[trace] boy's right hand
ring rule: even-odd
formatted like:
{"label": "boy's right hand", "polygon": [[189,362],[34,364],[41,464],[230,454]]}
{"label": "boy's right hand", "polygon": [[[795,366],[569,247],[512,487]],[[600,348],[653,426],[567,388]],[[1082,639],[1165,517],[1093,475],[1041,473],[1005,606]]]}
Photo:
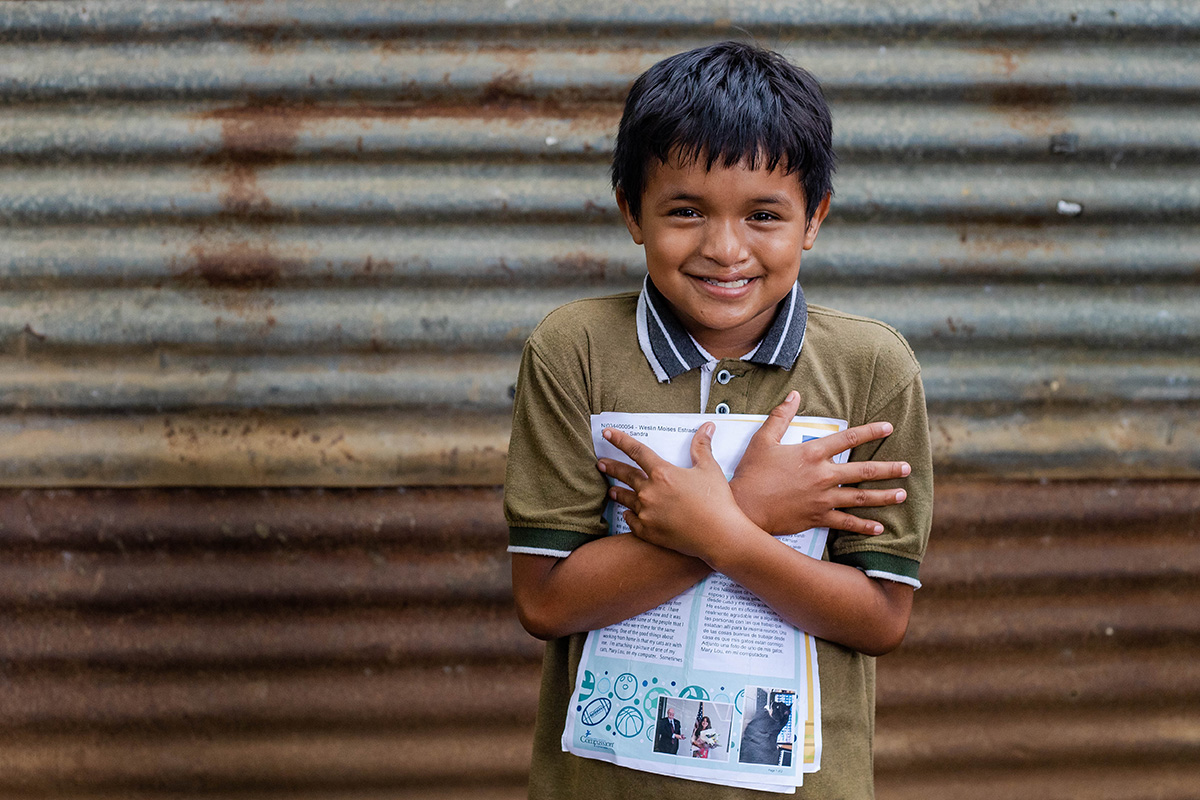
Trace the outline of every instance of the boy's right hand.
{"label": "boy's right hand", "polygon": [[816,527],[825,527],[870,535],[883,533],[883,525],[837,510],[843,508],[887,506],[903,502],[907,494],[903,489],[859,489],[847,484],[907,477],[911,470],[907,463],[865,461],[837,464],[832,460],[837,453],[886,436],[892,432],[892,424],[885,422],[869,423],[798,445],[781,445],[780,440],[798,411],[800,395],[794,390],[770,415],[753,437],[730,482],[730,487],[742,511],[760,527],[773,534],[784,535]]}

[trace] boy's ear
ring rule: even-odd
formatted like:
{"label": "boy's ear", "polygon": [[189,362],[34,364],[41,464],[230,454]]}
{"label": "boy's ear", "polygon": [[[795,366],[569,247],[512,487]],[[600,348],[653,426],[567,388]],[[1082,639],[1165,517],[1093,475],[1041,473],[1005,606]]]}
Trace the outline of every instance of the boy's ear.
{"label": "boy's ear", "polygon": [[815,242],[821,224],[829,212],[830,202],[830,195],[826,194],[817,208],[812,218],[807,224],[804,243],[804,250],[808,250],[812,248]]}
{"label": "boy's ear", "polygon": [[640,245],[644,244],[644,239],[641,228],[639,223],[632,214],[626,197],[622,189],[618,188],[615,192],[616,200],[627,228],[628,229],[635,244]]}

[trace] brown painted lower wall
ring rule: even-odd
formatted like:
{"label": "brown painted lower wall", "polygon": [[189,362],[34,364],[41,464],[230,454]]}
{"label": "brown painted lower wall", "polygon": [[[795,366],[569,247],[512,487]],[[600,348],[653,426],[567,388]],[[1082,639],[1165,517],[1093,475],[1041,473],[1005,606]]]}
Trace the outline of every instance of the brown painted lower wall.
{"label": "brown painted lower wall", "polygon": [[[404,490],[31,490],[0,492],[0,797],[164,797],[168,795],[282,798],[516,798],[524,792],[541,645],[522,632],[512,613],[498,489]],[[876,784],[881,800],[964,797],[1188,798],[1200,782],[1200,482],[942,483],[938,486],[934,533],[908,639],[902,649],[880,661]]]}

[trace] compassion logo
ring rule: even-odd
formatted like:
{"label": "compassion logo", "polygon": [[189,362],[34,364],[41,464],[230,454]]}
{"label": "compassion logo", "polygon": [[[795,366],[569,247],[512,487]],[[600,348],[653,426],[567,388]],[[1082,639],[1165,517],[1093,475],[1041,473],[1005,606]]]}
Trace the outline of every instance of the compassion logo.
{"label": "compassion logo", "polygon": [[580,738],[580,743],[587,746],[613,753],[614,751],[614,741],[601,739],[591,735],[591,731],[586,731]]}

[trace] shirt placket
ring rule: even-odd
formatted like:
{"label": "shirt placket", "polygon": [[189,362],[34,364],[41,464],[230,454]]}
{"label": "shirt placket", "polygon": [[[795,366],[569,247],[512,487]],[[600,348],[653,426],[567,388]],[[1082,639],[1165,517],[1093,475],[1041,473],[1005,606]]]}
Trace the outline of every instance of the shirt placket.
{"label": "shirt placket", "polygon": [[706,413],[725,414],[739,414],[748,413],[749,380],[747,376],[752,367],[745,362],[735,359],[723,359],[717,363],[712,376]]}

